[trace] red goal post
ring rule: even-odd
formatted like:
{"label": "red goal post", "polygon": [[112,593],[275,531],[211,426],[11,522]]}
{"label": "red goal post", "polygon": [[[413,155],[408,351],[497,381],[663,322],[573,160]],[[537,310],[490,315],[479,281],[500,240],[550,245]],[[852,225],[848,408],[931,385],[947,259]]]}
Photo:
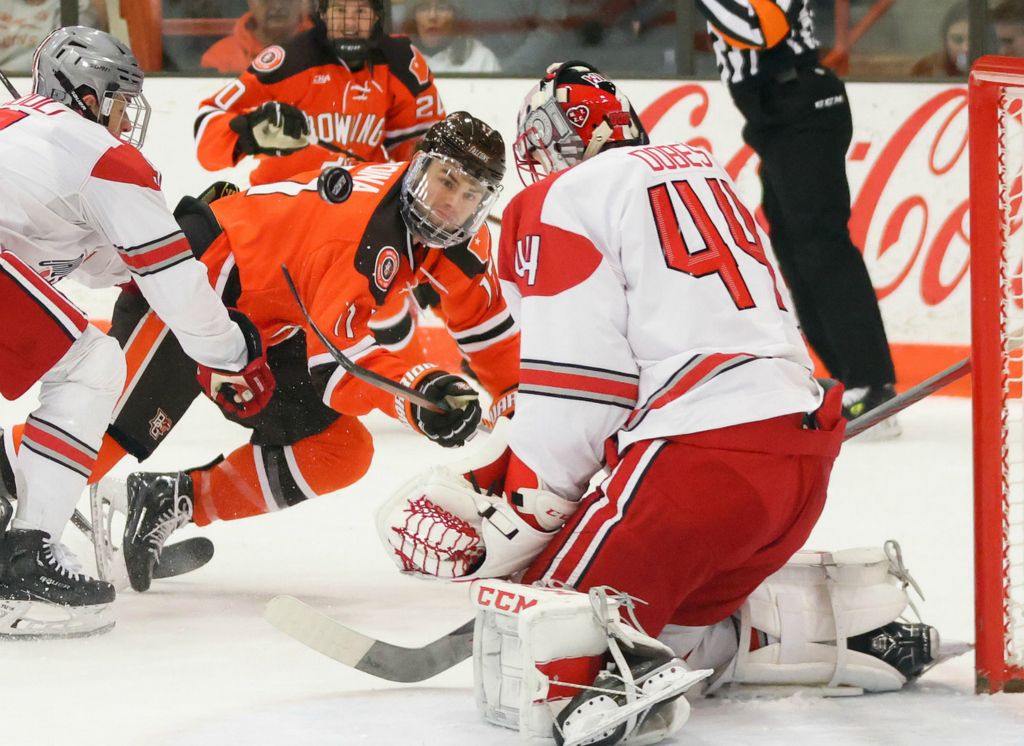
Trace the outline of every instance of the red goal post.
{"label": "red goal post", "polygon": [[974,462],[976,665],[976,691],[981,692],[1024,691],[1024,404],[1021,399],[1022,260],[1024,256],[1024,231],[1022,227],[1022,174],[1024,170],[1024,59],[988,56],[975,63],[969,78],[969,109],[973,448]]}

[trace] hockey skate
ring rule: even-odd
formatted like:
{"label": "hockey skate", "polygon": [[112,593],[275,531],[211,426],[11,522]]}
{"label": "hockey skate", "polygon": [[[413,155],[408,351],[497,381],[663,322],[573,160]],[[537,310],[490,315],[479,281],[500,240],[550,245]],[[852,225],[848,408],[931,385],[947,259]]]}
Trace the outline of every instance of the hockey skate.
{"label": "hockey skate", "polygon": [[[846,420],[853,420],[896,396],[896,392],[893,383],[884,385],[849,388],[843,394],[842,414]],[[882,421],[858,436],[861,441],[878,441],[896,438],[903,432],[895,415]]]}
{"label": "hockey skate", "polygon": [[864,653],[880,659],[897,670],[910,681],[917,678],[935,663],[940,650],[939,632],[932,626],[926,624],[895,621],[878,628],[849,638],[847,642],[849,649]]}
{"label": "hockey skate", "polygon": [[184,472],[162,473],[138,472],[129,475],[127,482],[127,520],[122,548],[131,586],[136,591],[143,592],[149,589],[165,543],[173,531],[191,522],[193,511],[193,486],[191,478]]}
{"label": "hockey skate", "polygon": [[38,530],[11,529],[0,540],[0,637],[38,638],[51,637],[77,637],[105,632],[115,625],[108,608],[116,596],[113,585],[87,577],[72,553],[61,543],[51,541],[48,533]]}
{"label": "hockey skate", "polygon": [[[553,734],[557,746],[610,746],[622,742],[629,732],[631,743],[651,742],[643,738],[645,721],[666,719],[666,707],[700,679],[706,677],[707,673],[691,672],[680,659],[668,656],[653,659],[645,659],[631,664],[625,676],[606,670],[599,673],[592,687],[581,692],[570,701],[556,718]],[[650,729],[660,737],[668,730],[659,723],[659,727]]]}

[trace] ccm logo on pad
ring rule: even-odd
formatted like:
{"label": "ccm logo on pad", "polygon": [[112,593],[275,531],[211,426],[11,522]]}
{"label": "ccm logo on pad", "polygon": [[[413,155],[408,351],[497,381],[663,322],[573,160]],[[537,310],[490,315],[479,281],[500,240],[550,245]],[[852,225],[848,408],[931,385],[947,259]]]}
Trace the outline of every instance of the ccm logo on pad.
{"label": "ccm logo on pad", "polygon": [[498,610],[516,614],[525,609],[537,604],[537,599],[528,599],[518,594],[504,590],[499,590],[485,586],[480,586],[476,602],[481,606],[494,608]]}

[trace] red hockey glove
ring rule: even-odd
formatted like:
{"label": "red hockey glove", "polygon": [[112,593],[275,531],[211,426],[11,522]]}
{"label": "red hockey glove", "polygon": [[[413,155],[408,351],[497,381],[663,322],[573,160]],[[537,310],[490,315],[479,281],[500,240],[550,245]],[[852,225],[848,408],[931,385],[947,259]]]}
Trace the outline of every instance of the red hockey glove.
{"label": "red hockey glove", "polygon": [[243,333],[248,353],[248,364],[240,371],[226,371],[198,364],[197,377],[205,395],[226,411],[240,417],[249,417],[258,413],[269,403],[276,386],[275,378],[267,363],[258,329],[242,312],[236,309],[228,309],[229,315]]}

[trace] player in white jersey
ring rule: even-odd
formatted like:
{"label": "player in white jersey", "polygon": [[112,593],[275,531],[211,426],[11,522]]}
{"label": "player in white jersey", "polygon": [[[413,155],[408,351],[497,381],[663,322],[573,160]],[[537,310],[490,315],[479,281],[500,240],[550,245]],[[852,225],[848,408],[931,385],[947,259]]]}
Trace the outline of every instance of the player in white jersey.
{"label": "player in white jersey", "polygon": [[[418,574],[461,579],[515,576],[526,586],[479,580],[474,587],[478,699],[487,718],[538,735],[554,732],[555,738],[582,743],[653,742],[686,720],[678,695],[711,671],[687,672],[684,663],[721,668],[739,651],[739,607],[800,549],[822,511],[833,462],[842,443],[841,384],[818,382],[768,243],[724,169],[706,151],[685,144],[651,145],[635,112],[616,86],[588,64],[575,62],[552,66],[521,109],[514,152],[521,170],[532,182],[510,202],[503,215],[498,268],[506,298],[521,326],[521,372],[515,413],[487,454],[410,481],[379,513],[379,527],[401,568]],[[919,624],[907,633],[919,653],[905,673],[873,658],[863,665],[884,667],[887,687],[922,671],[930,629]],[[811,590],[801,611],[834,634],[843,622]],[[884,586],[897,610],[870,617],[873,628],[892,621],[907,604],[905,590]],[[834,662],[823,679],[871,689]],[[672,624],[672,649],[636,631],[656,637]],[[890,566],[880,549],[863,566]],[[876,634],[859,619],[850,634]],[[588,486],[603,467],[609,472],[588,494]],[[811,558],[809,574],[824,572],[824,563]],[[609,653],[615,673],[598,673]],[[619,614],[628,608],[633,625],[625,625]],[[803,643],[790,634],[786,651]]]}
{"label": "player in white jersey", "polygon": [[[53,285],[68,275],[92,287],[134,281],[195,362],[206,394],[253,414],[267,402],[273,384],[255,327],[240,315],[229,315],[167,207],[160,186],[160,176],[139,151],[150,112],[141,90],[143,75],[131,50],[109,34],[80,26],[56,30],[39,45],[33,62],[33,93],[0,106],[0,279],[4,289],[6,320],[0,339],[0,393],[12,400],[40,380],[39,404],[25,424],[3,439],[9,468],[5,470],[6,491],[19,497],[12,527],[0,540],[0,634],[89,633],[108,626],[105,611],[115,594],[111,585],[87,578],[58,541],[85,484],[115,403],[124,386],[125,360],[116,341],[88,324],[83,314]],[[53,608],[36,615],[33,602]]]}

